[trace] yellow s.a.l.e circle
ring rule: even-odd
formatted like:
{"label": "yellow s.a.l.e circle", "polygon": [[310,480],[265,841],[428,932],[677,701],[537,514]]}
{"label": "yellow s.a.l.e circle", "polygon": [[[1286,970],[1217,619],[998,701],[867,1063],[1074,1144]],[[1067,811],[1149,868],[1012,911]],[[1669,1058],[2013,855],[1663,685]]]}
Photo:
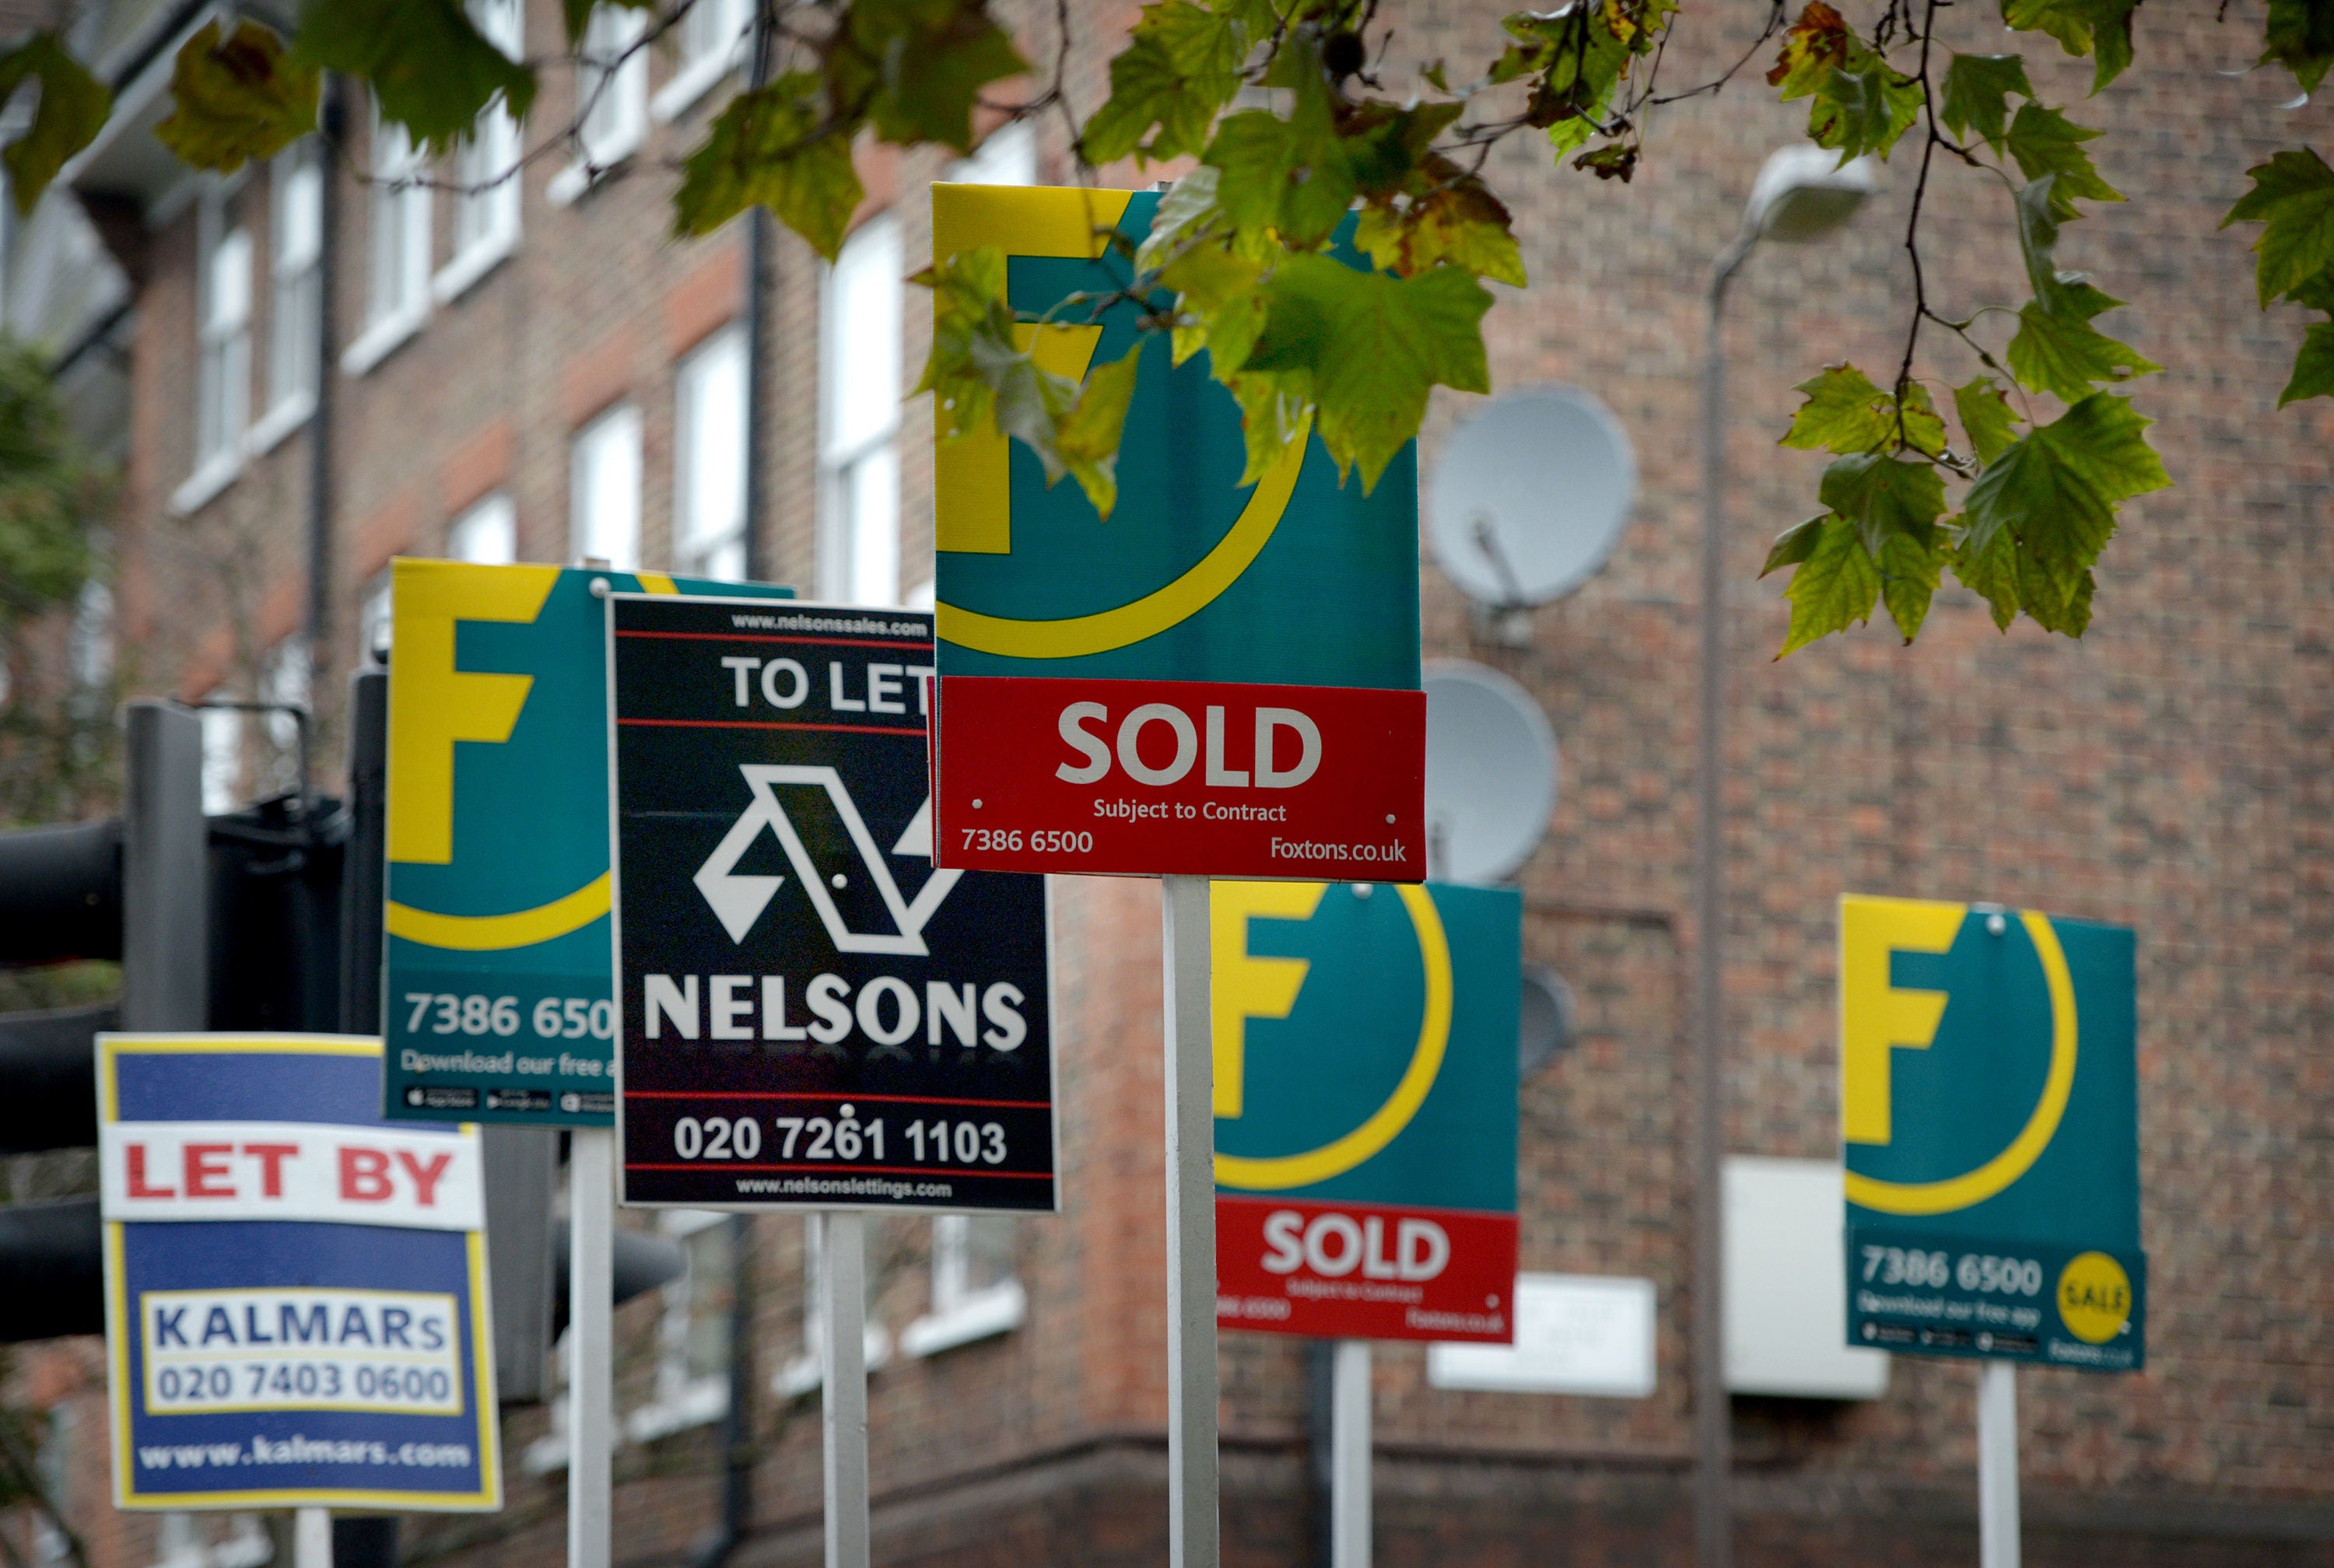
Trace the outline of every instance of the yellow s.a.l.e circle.
{"label": "yellow s.a.l.e circle", "polygon": [[2101,1344],[2123,1332],[2131,1317],[2132,1294],[2128,1275],[2117,1260],[2105,1253],[2094,1251],[2082,1254],[2070,1260],[2059,1276],[2056,1295],[2060,1316],[2069,1332],[2088,1343]]}

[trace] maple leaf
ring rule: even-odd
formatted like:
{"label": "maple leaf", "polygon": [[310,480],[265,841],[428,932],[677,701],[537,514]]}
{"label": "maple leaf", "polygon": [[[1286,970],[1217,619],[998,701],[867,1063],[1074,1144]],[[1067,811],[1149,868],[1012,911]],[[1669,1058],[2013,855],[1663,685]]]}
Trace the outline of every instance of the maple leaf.
{"label": "maple leaf", "polygon": [[2334,270],[2334,171],[2313,149],[2286,149],[2248,170],[2254,188],[2234,204],[2220,226],[2240,222],[2261,222],[2264,227],[2255,242],[2258,296],[2264,308],[2276,298],[2291,296],[2320,274]]}
{"label": "maple leaf", "polygon": [[830,262],[834,258],[864,193],[853,162],[849,124],[828,125],[822,111],[819,79],[798,71],[733,97],[712,124],[706,140],[688,159],[675,200],[676,235],[708,234],[749,206],[763,205]]}
{"label": "maple leaf", "polygon": [[177,53],[172,73],[173,111],[155,127],[155,137],[191,167],[225,172],[271,156],[316,128],[321,76],[317,70],[294,63],[275,33],[249,21],[238,23],[233,34],[223,39],[218,21],[207,22]]}
{"label": "maple leaf", "polygon": [[382,121],[404,128],[414,142],[441,155],[472,134],[478,116],[499,96],[514,118],[524,118],[537,91],[535,72],[504,54],[481,34],[458,0],[306,0],[290,53],[296,64],[362,77],[370,84]]}
{"label": "maple leaf", "polygon": [[26,216],[67,160],[94,139],[111,111],[112,93],[68,53],[53,33],[37,33],[0,56],[0,106],[5,106],[27,80],[40,82],[39,99],[27,124],[0,153],[0,164],[5,164],[19,214]]}

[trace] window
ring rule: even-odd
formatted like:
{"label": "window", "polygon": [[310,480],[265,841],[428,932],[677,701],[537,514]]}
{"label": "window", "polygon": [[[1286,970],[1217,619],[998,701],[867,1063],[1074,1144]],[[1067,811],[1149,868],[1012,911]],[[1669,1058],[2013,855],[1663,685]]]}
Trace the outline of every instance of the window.
{"label": "window", "polygon": [[508,495],[497,493],[475,504],[448,527],[446,555],[454,560],[477,563],[501,564],[516,561],[515,509]]}
{"label": "window", "polygon": [[715,335],[681,363],[676,380],[676,460],[673,569],[677,572],[710,578],[742,579],[746,569],[747,408],[747,348],[743,330],[732,327]]}
{"label": "window", "polygon": [[601,558],[615,570],[632,571],[640,564],[641,495],[641,420],[638,409],[624,403],[602,415],[575,437],[572,453],[570,559]]}
{"label": "window", "polygon": [[887,215],[867,223],[846,243],[826,278],[822,453],[824,524],[820,567],[823,596],[845,602],[888,605],[898,601],[900,584],[898,416],[902,395],[902,252],[897,221]]}
{"label": "window", "polygon": [[381,122],[376,111],[371,141],[369,325],[343,355],[343,368],[355,374],[369,370],[420,328],[429,307],[429,282],[431,248],[431,190],[420,181],[425,172],[423,159],[401,128]]}
{"label": "window", "polygon": [[678,47],[673,73],[651,103],[651,115],[660,121],[670,120],[685,112],[742,60],[750,45],[747,8],[743,0],[695,0],[673,30]]}
{"label": "window", "polygon": [[910,1323],[901,1335],[901,1350],[910,1356],[928,1355],[1018,1328],[1026,1318],[1027,1294],[1013,1272],[1014,1222],[1008,1217],[947,1215],[931,1220],[931,1299],[929,1313]]}
{"label": "window", "polygon": [[202,784],[205,813],[217,814],[234,811],[243,801],[243,713],[233,709],[211,708],[202,710]]}
{"label": "window", "polygon": [[648,20],[643,13],[623,6],[602,5],[593,12],[584,37],[576,72],[580,159],[555,178],[545,194],[555,206],[571,204],[609,170],[633,153],[644,139],[647,113],[647,50],[637,47]]}
{"label": "window", "polygon": [[85,582],[77,601],[69,638],[71,665],[76,683],[86,690],[99,690],[109,686],[113,676],[115,650],[113,596],[106,584],[92,578]]}
{"label": "window", "polygon": [[385,568],[377,573],[369,586],[359,618],[360,658],[373,664],[386,666],[392,645],[392,594],[391,572]]}
{"label": "window", "polygon": [[728,1409],[731,1316],[736,1263],[735,1233],[725,1214],[675,1209],[660,1216],[661,1228],[681,1243],[687,1264],[683,1275],[662,1287],[664,1312],[661,1321],[654,1399],[628,1418],[625,1429],[635,1441],[645,1442],[720,1419]]}
{"label": "window", "polygon": [[199,274],[198,368],[196,392],[196,475],[221,471],[231,474],[239,463],[250,402],[251,240],[241,226],[217,233],[224,221],[217,203],[206,202],[199,227],[208,231]]}
{"label": "window", "polygon": [[[516,170],[520,152],[520,127],[504,101],[497,101],[481,112],[470,139],[457,149],[452,176],[458,189],[453,199],[453,255],[433,282],[437,299],[448,302],[466,291],[515,249],[520,228],[522,188]],[[482,34],[504,54],[515,60],[524,57],[524,0],[470,0],[469,14]]]}
{"label": "window", "polygon": [[1020,186],[1034,184],[1037,178],[1037,143],[1033,126],[1028,121],[1016,121],[993,130],[970,157],[955,165],[948,178],[957,183]]}
{"label": "window", "polygon": [[[802,1351],[780,1367],[771,1380],[775,1390],[791,1399],[819,1388],[823,1382],[824,1325],[818,1290],[821,1216],[805,1215]],[[876,1263],[882,1253],[879,1242],[881,1220],[871,1215],[866,1225],[866,1294],[870,1311],[863,1342],[865,1366],[870,1372],[889,1362],[892,1347],[890,1335],[873,1316],[882,1272]]]}
{"label": "window", "polygon": [[264,451],[305,421],[314,408],[322,324],[323,175],[313,142],[304,141],[276,156],[272,164],[269,340],[267,375],[268,411],[252,432],[251,446]]}

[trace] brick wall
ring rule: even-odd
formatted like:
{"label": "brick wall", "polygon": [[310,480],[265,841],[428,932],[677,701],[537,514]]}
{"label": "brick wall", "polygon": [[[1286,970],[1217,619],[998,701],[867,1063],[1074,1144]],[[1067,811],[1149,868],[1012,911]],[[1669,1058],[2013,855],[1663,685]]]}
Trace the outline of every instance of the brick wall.
{"label": "brick wall", "polygon": [[[2139,928],[2145,1238],[2152,1257],[2150,1371],[2115,1380],[2038,1370],[2021,1378],[2030,1561],[2199,1565],[2334,1562],[2333,1081],[2323,1065],[2334,963],[2328,771],[2334,409],[2272,409],[2300,327],[2253,307],[2246,234],[2214,228],[2249,164],[2325,122],[2278,109],[2209,10],[2139,13],[2140,65],[2075,116],[2112,129],[2102,169],[2135,198],[2069,228],[2060,255],[2132,303],[2113,326],[2168,368],[2137,392],[2178,488],[2136,504],[2101,572],[2098,627],[2081,643],[1994,629],[1969,594],[1945,590],[1915,650],[1871,631],[1772,663],[1785,608],[1752,574],[1772,534],[1809,510],[1819,457],[1776,449],[1798,380],[1839,357],[1885,368],[1901,349],[1905,169],[1833,246],[1761,248],[1737,281],[1729,309],[1728,1148],[1768,1155],[1835,1155],[1834,909],[1843,890],[2001,899]],[[1494,155],[1536,286],[1500,295],[1487,327],[1496,385],[1561,380],[1594,389],[1630,432],[1642,477],[1635,519],[1608,567],[1577,596],[1534,612],[1529,649],[1480,641],[1466,605],[1429,565],[1424,604],[1428,651],[1494,664],[1534,692],[1564,747],[1563,799],[1524,880],[1528,957],[1566,974],[1582,1005],[1580,1042],[1524,1086],[1522,1265],[1652,1278],[1659,1295],[1658,1390],[1640,1402],[1433,1391],[1415,1346],[1377,1356],[1379,1555],[1390,1564],[1680,1562],[1688,1551],[1690,1254],[1686,1089],[1697,396],[1702,289],[1761,158],[1801,122],[1751,80],[1664,111],[1634,186],[1554,175],[1528,139]],[[1063,1214],[1017,1227],[1029,1321],[1014,1333],[877,1371],[870,1396],[879,1560],[898,1564],[1155,1563],[1164,1554],[1164,1381],[1156,891],[1142,881],[1059,882]],[[449,518],[484,488],[509,488],[526,557],[565,554],[569,438],[617,397],[643,410],[647,560],[666,559],[675,355],[738,310],[742,232],[669,239],[670,170],[712,107],[654,135],[630,174],[561,209],[543,198],[555,159],[529,170],[517,252],[367,375],[335,379],[332,475],[342,659],[362,592],[390,552],[439,550]],[[163,226],[140,306],[122,577],[124,627],[154,685],[242,680],[298,602],[306,436],[294,436],[191,518],[166,510],[188,462],[192,215]],[[1745,1563],[1931,1564],[1973,1555],[1972,1377],[1967,1367],[1899,1360],[1887,1398],[1869,1404],[1737,1400],[1739,1541]],[[1303,1353],[1290,1341],[1228,1335],[1223,1349],[1227,1560],[1295,1564],[1312,1550]],[[769,512],[757,522],[774,576],[815,582],[818,265],[787,236],[772,259]],[[619,1454],[618,1561],[677,1564],[713,1521],[713,1434],[702,1428]],[[545,1423],[539,1409],[508,1418],[511,1507],[502,1517],[412,1522],[413,1560],[552,1563],[563,1551],[561,1480],[516,1465]],[[817,1560],[816,1399],[763,1398],[752,1568]],[[1930,288],[1946,311],[2020,296],[2019,264],[2001,194],[1972,178],[1932,191]],[[101,1568],[150,1562],[150,1534],[106,1507],[96,1361],[57,1352],[81,1452],[72,1501]],[[767,1217],[754,1225],[761,1378],[801,1347],[801,1224]],[[1497,6],[1434,3],[1396,14],[1403,53],[1473,60],[1496,49]],[[903,582],[929,574],[931,410],[903,409]],[[1684,86],[1741,53],[1757,7],[1691,17],[1664,69]],[[930,248],[924,187],[944,159],[871,162],[871,205],[895,202],[911,270]],[[878,1234],[892,1266],[878,1313],[895,1332],[923,1308],[921,1222],[896,1219]],[[1067,82],[1077,105],[1097,102],[1118,6],[1081,6]],[[365,200],[344,178],[337,341],[361,325]],[[657,1303],[624,1308],[621,1410],[647,1398]],[[2038,86],[2078,100],[2088,70],[2021,39]],[[1476,399],[1442,396],[1429,417],[1426,463]],[[921,363],[929,323],[911,290],[902,378]],[[1051,8],[1027,8],[1032,58],[1052,58]],[[1067,176],[1057,125],[1046,124],[1041,172]],[[564,115],[567,84],[552,72],[543,110]],[[1975,12],[1962,36],[2000,48]]]}

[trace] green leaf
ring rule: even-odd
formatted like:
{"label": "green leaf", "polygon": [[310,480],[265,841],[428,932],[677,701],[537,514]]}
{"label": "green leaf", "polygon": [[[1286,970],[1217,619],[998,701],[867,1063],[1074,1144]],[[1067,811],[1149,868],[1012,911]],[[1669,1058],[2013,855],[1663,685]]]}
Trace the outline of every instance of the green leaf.
{"label": "green leaf", "polygon": [[[1145,7],[1128,44],[1110,63],[1111,97],[1085,123],[1080,148],[1088,163],[1104,166],[1134,153],[1144,159],[1166,159],[1201,151],[1217,112],[1237,93],[1249,38],[1237,18],[1181,0],[1165,0]],[[1143,140],[1156,126],[1157,133],[1146,147]]]}
{"label": "green leaf", "polygon": [[2069,55],[2092,57],[2095,64],[2093,93],[2111,82],[2132,63],[2131,18],[2140,0],[2003,0],[2001,13],[2006,24],[2016,31],[2040,31],[2058,40]]}
{"label": "green leaf", "polygon": [[1776,656],[1779,659],[1827,635],[1868,621],[1881,590],[1880,573],[1848,520],[1827,514],[1801,527],[1816,531],[1798,562],[1785,595],[1792,606],[1785,641]]}
{"label": "green leaf", "polygon": [[2022,56],[1956,53],[1943,75],[1941,118],[1956,137],[1966,140],[1972,130],[1999,154],[2003,149],[2008,95],[2012,91],[2031,101],[2034,95],[2024,69]]}
{"label": "green leaf", "polygon": [[1232,377],[1227,384],[1241,409],[1247,459],[1239,486],[1252,486],[1282,459],[1290,445],[1303,440],[1310,430],[1311,415],[1303,398],[1288,391],[1278,376],[1243,374]]}
{"label": "green leaf", "polygon": [[2314,92],[2334,63],[2334,0],[2269,0],[2262,63],[2277,62],[2287,65],[2304,92]]}
{"label": "green leaf", "polygon": [[1989,376],[1981,375],[1953,391],[1956,412],[1971,445],[1972,451],[1981,467],[1991,465],[2017,440],[2016,428],[2021,420],[2009,403],[2005,390]]}
{"label": "green leaf", "polygon": [[2047,299],[2030,301],[2019,313],[2020,326],[2007,349],[2007,364],[2021,383],[2031,390],[2050,393],[2071,404],[2090,396],[2098,382],[2120,382],[2162,368],[2122,341],[2104,334],[2089,324],[2091,318],[2122,303],[2087,284],[2060,282]]}
{"label": "green leaf", "polygon": [[2171,481],[2144,434],[2148,423],[2123,398],[2098,392],[2072,406],[2059,419],[2029,432],[1989,466],[1966,495],[1963,517],[1965,530],[1957,555],[1982,564],[1973,566],[1996,590],[2001,586],[1997,536],[2005,531],[2014,537],[2019,601],[2029,615],[2050,630],[2077,630],[2088,620],[2089,572],[2116,527],[2115,507],[2125,499],[2168,486]]}
{"label": "green leaf", "polygon": [[1338,131],[1316,48],[1300,34],[1283,43],[1270,82],[1292,90],[1291,113],[1287,120],[1261,109],[1231,115],[1220,122],[1203,159],[1219,170],[1218,202],[1235,228],[1252,235],[1273,229],[1291,246],[1308,247],[1324,242],[1347,212],[1358,188],[1350,153]]}
{"label": "green leaf", "polygon": [[[1872,383],[1858,368],[1838,363],[1794,389],[1808,396],[1780,445],[1799,449],[1827,449],[1840,455],[1868,453],[1895,444],[1900,435],[1896,399]],[[1934,456],[1943,451],[1943,426],[1923,387],[1911,382],[1903,418],[1903,437],[1913,448]]]}
{"label": "green leaf", "polygon": [[2221,227],[2243,220],[2265,225],[2255,244],[2259,298],[2264,307],[2279,297],[2292,294],[2317,275],[2334,269],[2334,172],[2313,149],[2281,150],[2269,160],[2248,170],[2255,186],[2231,208]]}
{"label": "green leaf", "polygon": [[1119,360],[1095,368],[1090,372],[1075,403],[1059,421],[1055,447],[1065,467],[1075,476],[1098,514],[1106,520],[1115,506],[1114,463],[1121,443],[1126,413],[1134,390],[1143,344],[1139,343]]}
{"label": "green leaf", "polygon": [[1479,178],[1461,172],[1453,164],[1447,178],[1436,179],[1426,195],[1408,197],[1399,207],[1391,202],[1364,207],[1357,222],[1354,243],[1382,268],[1409,277],[1447,262],[1485,277],[1524,287],[1528,281],[1509,210]]}
{"label": "green leaf", "polygon": [[7,170],[19,215],[27,216],[66,161],[92,141],[111,111],[111,94],[60,43],[53,33],[37,33],[0,57],[0,106],[5,106],[27,80],[39,81],[39,101],[27,127],[0,152],[0,161]]}
{"label": "green leaf", "polygon": [[536,91],[535,72],[506,56],[478,32],[458,0],[305,0],[291,54],[296,64],[361,77],[370,83],[382,120],[406,129],[414,141],[440,155],[471,135],[478,117],[499,95],[514,117],[524,119]]}
{"label": "green leaf", "polygon": [[1876,563],[1881,582],[1881,600],[1905,644],[1912,644],[1921,629],[1942,575],[1948,547],[1943,529],[1932,525],[1919,531],[1892,534],[1885,539]]}
{"label": "green leaf", "polygon": [[2073,124],[2058,111],[2030,101],[2021,107],[2006,135],[2008,150],[2030,180],[2055,175],[2050,195],[2061,221],[2077,215],[2071,202],[2078,197],[2104,201],[2122,201],[2124,197],[2100,177],[2080,144],[2101,135],[2099,131]]}
{"label": "green leaf", "polygon": [[1358,467],[1365,492],[1374,487],[1388,461],[1418,432],[1432,385],[1487,392],[1489,378],[1480,322],[1492,298],[1464,269],[1442,265],[1411,279],[1362,272],[1319,255],[1297,254],[1283,262],[1265,284],[1268,313],[1265,328],[1245,362],[1247,371],[1278,374],[1285,388],[1317,406],[1319,434],[1342,473]]}
{"label": "green leaf", "polygon": [[1803,562],[1813,550],[1821,534],[1821,527],[1828,515],[1825,514],[1808,519],[1782,532],[1775,540],[1759,574],[1761,579],[1785,565],[1793,565]]}
{"label": "green leaf", "polygon": [[1854,35],[1838,12],[1822,0],[1810,0],[1796,22],[1786,32],[1777,63],[1766,73],[1769,83],[1779,88],[1779,101],[1787,101],[1814,94],[1832,71],[1847,63]]}
{"label": "green leaf", "polygon": [[862,111],[882,139],[903,147],[931,140],[967,153],[973,148],[971,112],[985,85],[1024,73],[1028,68],[1007,33],[988,14],[982,0],[854,0],[839,23],[826,59],[826,82],[833,105]]}
{"label": "green leaf", "polygon": [[1851,45],[1849,65],[1832,70],[1817,91],[1809,119],[1808,134],[1818,146],[1840,151],[1842,164],[1868,152],[1885,160],[1899,138],[1914,123],[1924,98],[1918,81],[1896,72],[1880,55],[1857,43]]}
{"label": "green leaf", "polygon": [[1818,495],[1822,504],[1855,525],[1867,553],[1878,559],[1889,536],[1902,533],[1925,539],[1945,508],[1943,477],[1930,463],[1903,460],[1877,454],[1862,454],[1838,458],[1827,467]]}
{"label": "green leaf", "polygon": [[2292,376],[2281,396],[2279,406],[2315,397],[2334,397],[2334,322],[2321,322],[2310,326],[2297,357]]}
{"label": "green leaf", "polygon": [[2022,257],[2037,298],[2048,300],[2059,286],[2053,254],[2061,221],[2060,208],[2054,196],[2057,176],[2047,175],[2022,187],[2015,198]]}
{"label": "green leaf", "polygon": [[836,255],[864,193],[853,164],[850,126],[824,124],[817,79],[806,72],[789,72],[764,87],[734,96],[709,129],[706,141],[688,159],[681,185],[674,197],[677,235],[708,234],[749,206],[763,205],[830,262]]}
{"label": "green leaf", "polygon": [[233,35],[223,40],[218,21],[207,23],[177,53],[172,75],[173,111],[155,127],[155,137],[190,167],[225,172],[271,156],[316,128],[321,74],[316,70],[292,63],[281,40],[271,31],[247,20],[238,24]]}

